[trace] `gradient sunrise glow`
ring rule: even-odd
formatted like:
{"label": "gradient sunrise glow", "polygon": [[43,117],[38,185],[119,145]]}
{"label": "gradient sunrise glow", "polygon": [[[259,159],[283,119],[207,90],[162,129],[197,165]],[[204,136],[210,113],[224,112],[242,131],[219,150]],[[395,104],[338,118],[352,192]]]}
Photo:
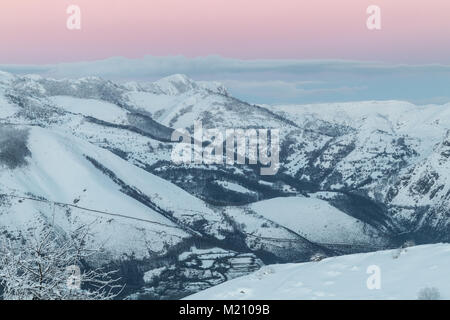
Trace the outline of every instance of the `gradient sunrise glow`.
{"label": "gradient sunrise glow", "polygon": [[[323,59],[344,59],[371,60],[408,63],[450,63],[450,0],[342,0],[338,1],[320,0],[125,0],[2,0],[0,6],[0,63],[53,63],[67,61],[94,60],[114,56],[137,58],[147,55],[183,55],[189,57],[213,55],[247,59],[262,58]],[[66,8],[74,3],[82,9],[82,31],[69,31],[66,27]],[[366,27],[366,8],[372,4],[380,6],[382,11],[382,31],[369,31]]]}

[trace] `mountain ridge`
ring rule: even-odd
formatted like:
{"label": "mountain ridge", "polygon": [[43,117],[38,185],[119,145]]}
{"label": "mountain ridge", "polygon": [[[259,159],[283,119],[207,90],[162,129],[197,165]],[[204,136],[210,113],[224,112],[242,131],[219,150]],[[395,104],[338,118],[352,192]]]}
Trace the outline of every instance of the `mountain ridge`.
{"label": "mountain ridge", "polygon": [[[0,230],[18,234],[31,222],[39,226],[54,222],[62,231],[69,231],[78,221],[97,222],[97,242],[106,244],[106,252],[101,263],[120,266],[124,280],[131,288],[125,293],[135,298],[160,298],[181,297],[257,269],[266,263],[307,261],[318,254],[329,256],[396,247],[409,239],[423,244],[449,240],[450,217],[449,150],[450,106],[417,106],[397,101],[380,101],[297,106],[256,106],[232,97],[221,85],[200,83],[179,74],[150,84],[120,84],[96,77],[58,80],[32,76],[16,76],[0,73],[0,126],[3,137],[0,141],[0,192]],[[227,166],[195,164],[178,166],[171,161],[171,133],[178,128],[192,129],[194,121],[202,121],[204,128],[254,128],[281,129],[280,171],[274,176],[260,176],[257,166],[247,165]],[[221,252],[217,259],[205,263],[206,249],[213,256]],[[184,252],[194,252],[189,260],[178,258]],[[6,195],[22,197],[22,203],[14,200]],[[151,226],[144,221],[158,222]],[[29,199],[43,199],[39,203]],[[100,212],[112,214],[107,217]]]}

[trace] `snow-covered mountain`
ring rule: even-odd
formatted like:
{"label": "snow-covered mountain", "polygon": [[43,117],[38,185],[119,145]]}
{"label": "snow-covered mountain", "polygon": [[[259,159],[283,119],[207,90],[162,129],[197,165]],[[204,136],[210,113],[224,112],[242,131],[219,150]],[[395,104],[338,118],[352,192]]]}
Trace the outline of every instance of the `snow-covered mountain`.
{"label": "snow-covered mountain", "polygon": [[210,299],[225,300],[309,300],[324,299],[331,300],[335,299],[366,300],[380,299],[385,300],[411,300],[422,299],[433,300],[450,298],[450,282],[448,278],[448,267],[450,263],[450,244],[436,244],[370,253],[364,253],[328,258],[318,262],[314,262],[295,264],[283,264],[266,266],[250,275],[232,280],[185,298],[189,300],[206,300]]}
{"label": "snow-covered mountain", "polygon": [[[295,106],[256,106],[232,97],[221,84],[194,81],[182,75],[174,75],[152,83],[132,83],[120,84],[94,77],[75,80],[58,80],[32,76],[17,76],[0,72],[0,231],[17,236],[32,224],[50,223],[67,232],[81,223],[94,222],[96,241],[105,246],[106,252],[99,262],[119,269],[127,287],[126,294],[134,298],[175,298],[184,296],[256,270],[267,263],[307,261],[318,255],[328,256],[398,247],[408,239],[422,244],[450,240],[450,205],[450,106],[417,106],[397,101]],[[196,164],[175,165],[171,160],[172,130],[182,128],[192,130],[195,120],[201,120],[205,128],[272,128],[281,130],[281,169],[273,176],[261,176],[258,166],[246,165],[229,166]]]}

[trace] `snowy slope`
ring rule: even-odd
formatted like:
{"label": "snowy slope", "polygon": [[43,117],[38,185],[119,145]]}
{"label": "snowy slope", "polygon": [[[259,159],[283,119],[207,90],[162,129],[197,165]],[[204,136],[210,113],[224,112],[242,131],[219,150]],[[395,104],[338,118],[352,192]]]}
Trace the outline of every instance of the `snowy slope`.
{"label": "snowy slope", "polygon": [[[103,221],[95,227],[99,236],[98,242],[108,240],[105,245],[114,255],[119,256],[133,253],[140,258],[147,257],[150,251],[162,251],[167,244],[173,245],[190,236],[171,221],[147,206],[121,192],[122,188],[87,160],[86,156],[94,157],[99,162],[108,164],[116,158],[113,154],[84,142],[53,131],[34,127],[28,129],[28,137],[27,146],[30,153],[26,158],[27,165],[0,171],[0,189],[2,194],[37,199],[44,199],[50,202],[56,202],[103,212],[95,213],[75,208],[71,209],[80,222],[89,223],[100,217]],[[49,220],[53,219],[52,205],[44,205],[31,200],[23,200],[19,203],[13,198],[10,206],[1,207],[0,224],[10,231],[18,231],[27,227],[39,211]],[[127,178],[131,181],[143,176],[147,178],[149,184],[162,187],[168,183],[141,170],[120,159],[120,170],[127,170]],[[188,199],[192,196],[172,185],[174,194],[182,199],[184,193]],[[56,218],[68,226],[60,209]],[[111,219],[108,213],[114,214],[116,218]],[[111,220],[108,224],[104,220]],[[29,207],[28,211],[23,209]]]}
{"label": "snowy slope", "polygon": [[105,121],[112,123],[123,124],[127,122],[127,111],[113,104],[93,99],[84,99],[76,98],[68,96],[55,96],[50,98],[50,101],[59,107],[69,112],[76,114],[80,114],[84,116],[89,116]]}
{"label": "snowy slope", "polygon": [[[299,299],[418,299],[419,293],[426,288],[438,290],[441,299],[450,299],[450,280],[448,275],[450,262],[450,244],[437,244],[435,245],[426,245],[401,249],[362,254],[357,254],[325,259],[319,262],[265,266],[253,274],[232,280],[190,296],[185,299],[224,299],[254,300]],[[380,289],[368,289],[367,282],[370,276],[374,275],[373,271],[367,272],[369,266],[377,266],[380,271]]]}
{"label": "snowy slope", "polygon": [[[323,244],[354,244],[379,245],[383,242],[381,237],[377,237],[377,230],[359,220],[348,215],[327,203],[326,201],[317,198],[297,197],[288,197],[286,198],[278,198],[257,202],[249,206],[248,211],[278,224],[284,226],[312,242]],[[232,215],[237,208],[229,208],[229,214]]]}

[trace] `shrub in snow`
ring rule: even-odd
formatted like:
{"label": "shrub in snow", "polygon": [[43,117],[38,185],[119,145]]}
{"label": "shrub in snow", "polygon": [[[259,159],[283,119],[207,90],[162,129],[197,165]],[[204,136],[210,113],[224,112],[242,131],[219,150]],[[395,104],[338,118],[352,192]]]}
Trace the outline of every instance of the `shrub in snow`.
{"label": "shrub in snow", "polygon": [[8,126],[0,125],[0,164],[8,167],[9,168],[14,169],[21,166],[26,165],[26,157],[31,156],[31,152],[29,150],[27,146],[28,134],[27,130],[16,129]]}
{"label": "shrub in snow", "polygon": [[402,254],[403,250],[404,249],[400,248],[395,250],[392,252],[392,255],[393,259],[398,259],[401,254]]}
{"label": "shrub in snow", "polygon": [[438,289],[434,287],[428,287],[420,290],[418,294],[418,299],[421,300],[439,300],[440,298],[440,293]]}
{"label": "shrub in snow", "polygon": [[408,240],[410,241],[406,241],[402,246],[402,248],[406,248],[416,246],[415,242],[413,241],[415,240]]}
{"label": "shrub in snow", "polygon": [[403,254],[407,252],[407,248],[412,247],[416,245],[414,241],[410,240],[412,241],[407,241],[399,248],[393,251],[393,255],[392,253],[393,259],[397,259],[398,258]]}
{"label": "shrub in snow", "polygon": [[260,280],[261,280],[266,276],[275,273],[275,271],[272,267],[266,266],[260,269],[260,270],[256,272],[256,277]]}
{"label": "shrub in snow", "polygon": [[2,290],[0,298],[7,300],[103,300],[116,298],[122,287],[117,284],[119,280],[114,278],[116,272],[105,271],[101,269],[87,268],[87,260],[99,251],[89,247],[90,240],[92,236],[87,226],[80,226],[73,233],[68,235],[59,233],[54,227],[48,225],[42,228],[33,228],[19,237],[7,237],[3,235],[0,239],[0,286]]}
{"label": "shrub in snow", "polygon": [[314,262],[318,262],[326,258],[326,255],[325,255],[321,253],[317,253],[312,256],[311,255],[310,261]]}

